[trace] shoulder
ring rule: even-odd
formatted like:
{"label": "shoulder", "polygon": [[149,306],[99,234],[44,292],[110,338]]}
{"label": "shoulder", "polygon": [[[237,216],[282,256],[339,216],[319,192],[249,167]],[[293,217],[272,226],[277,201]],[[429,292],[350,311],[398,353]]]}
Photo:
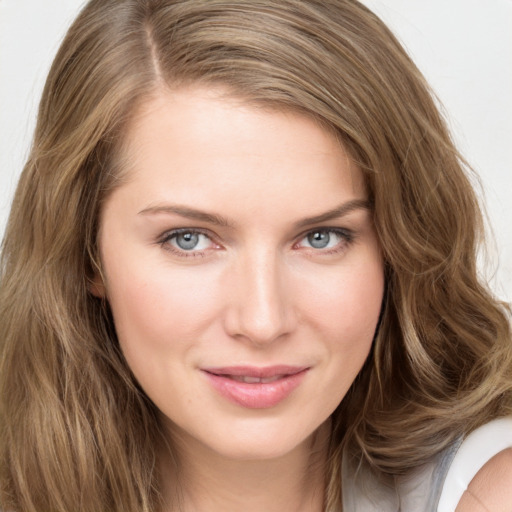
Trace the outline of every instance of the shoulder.
{"label": "shoulder", "polygon": [[456,512],[510,512],[512,508],[512,448],[508,448],[500,452],[489,460],[478,472],[472,480],[463,495],[456,509]]}
{"label": "shoulder", "polygon": [[508,417],[493,420],[475,430],[466,437],[458,448],[447,472],[438,506],[438,512],[512,512],[512,418]]}

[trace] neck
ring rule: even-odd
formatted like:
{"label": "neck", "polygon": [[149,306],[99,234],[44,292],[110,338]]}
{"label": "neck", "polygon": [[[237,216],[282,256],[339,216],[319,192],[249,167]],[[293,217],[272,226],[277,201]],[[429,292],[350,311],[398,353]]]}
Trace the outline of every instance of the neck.
{"label": "neck", "polygon": [[321,512],[324,506],[325,472],[329,431],[328,425],[324,425],[314,434],[291,452],[277,458],[260,460],[235,460],[227,459],[198,443],[187,441],[185,449],[184,443],[178,443],[179,451],[179,470],[172,469],[170,462],[164,463],[164,501],[167,505],[163,510],[171,512],[236,512],[243,510],[247,512]]}

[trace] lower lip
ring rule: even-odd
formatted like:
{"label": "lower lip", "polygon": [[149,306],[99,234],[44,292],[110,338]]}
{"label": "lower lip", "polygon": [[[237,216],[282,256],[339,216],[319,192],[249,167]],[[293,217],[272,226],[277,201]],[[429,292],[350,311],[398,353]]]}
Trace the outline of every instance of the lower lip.
{"label": "lower lip", "polygon": [[219,393],[232,402],[243,407],[253,409],[262,409],[274,407],[287,398],[301,383],[308,369],[306,369],[295,374],[285,376],[275,381],[266,383],[246,383],[237,381],[225,376],[204,372],[213,386]]}

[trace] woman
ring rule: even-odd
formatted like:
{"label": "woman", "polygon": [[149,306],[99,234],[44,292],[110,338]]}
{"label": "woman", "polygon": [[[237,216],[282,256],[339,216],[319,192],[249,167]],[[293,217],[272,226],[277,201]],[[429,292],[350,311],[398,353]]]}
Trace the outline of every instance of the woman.
{"label": "woman", "polygon": [[[509,314],[478,279],[475,259],[482,224],[475,196],[424,80],[386,27],[368,10],[355,1],[190,1],[94,0],[88,3],[69,31],[50,72],[41,103],[33,148],[19,184],[4,242],[1,301],[1,509],[26,511],[187,510],[433,510],[446,505],[463,512],[484,506],[506,511],[508,486],[492,476],[512,478],[507,419],[488,422],[511,414],[512,360]],[[466,489],[451,494],[451,474],[481,437],[500,440],[479,461]]]}

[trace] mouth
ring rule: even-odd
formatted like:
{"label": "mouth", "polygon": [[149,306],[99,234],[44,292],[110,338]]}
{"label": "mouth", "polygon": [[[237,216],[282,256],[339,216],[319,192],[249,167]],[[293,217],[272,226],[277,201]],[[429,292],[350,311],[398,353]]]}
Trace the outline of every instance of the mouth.
{"label": "mouth", "polygon": [[284,401],[301,383],[310,367],[280,365],[262,368],[245,366],[214,368],[206,368],[202,370],[215,390],[231,402],[246,408],[257,409],[263,409],[273,407]]}
{"label": "mouth", "polygon": [[243,382],[249,384],[263,383],[267,383],[274,382],[285,377],[287,375],[277,375],[273,377],[264,378],[248,376],[246,375],[242,376],[230,375],[222,375],[222,376],[233,380],[239,382]]}

